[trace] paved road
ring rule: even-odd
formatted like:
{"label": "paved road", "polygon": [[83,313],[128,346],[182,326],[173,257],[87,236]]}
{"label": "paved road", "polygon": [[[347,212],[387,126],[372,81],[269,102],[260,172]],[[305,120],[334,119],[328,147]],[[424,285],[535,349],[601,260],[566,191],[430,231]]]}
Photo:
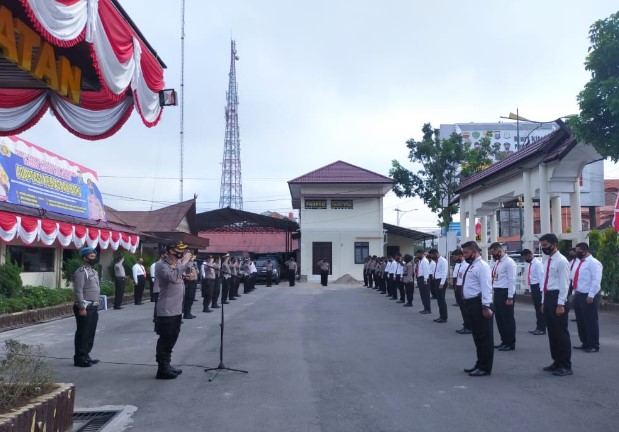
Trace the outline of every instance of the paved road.
{"label": "paved road", "polygon": [[[594,354],[573,352],[574,377],[557,378],[540,370],[550,362],[547,338],[526,333],[535,326],[531,304],[517,304],[517,349],[513,352],[496,353],[492,377],[470,378],[461,370],[474,364],[474,347],[471,335],[460,336],[453,331],[460,327],[457,308],[449,306],[450,320],[446,325],[432,322],[436,315],[419,315],[420,303],[407,309],[365,287],[343,285],[322,288],[317,284],[299,284],[291,289],[285,283],[271,288],[262,287],[226,306],[225,366],[249,370],[249,375],[223,371],[212,383],[202,367],[218,365],[219,333],[218,314],[197,313],[198,319],[185,320],[172,364],[183,365],[184,373],[174,381],[155,380],[154,346],[157,336],[152,332],[151,303],[102,312],[93,354],[103,362],[89,369],[72,367],[73,318],[1,333],[0,340],[15,338],[26,343],[45,343],[58,380],[77,384],[76,407],[97,407],[105,405],[132,405],[137,407],[128,431],[182,431],[327,432],[466,431],[489,430],[514,431],[616,431],[619,417],[619,314],[601,313],[601,352]],[[573,342],[576,342],[574,323],[570,323]]]}

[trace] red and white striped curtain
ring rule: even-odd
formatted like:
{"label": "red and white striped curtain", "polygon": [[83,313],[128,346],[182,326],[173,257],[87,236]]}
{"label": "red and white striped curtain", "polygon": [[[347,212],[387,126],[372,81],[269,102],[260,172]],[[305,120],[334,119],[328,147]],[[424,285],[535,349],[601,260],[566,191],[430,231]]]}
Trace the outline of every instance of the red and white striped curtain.
{"label": "red and white striped curtain", "polygon": [[36,29],[48,43],[61,47],[71,47],[85,40],[89,44],[93,65],[99,77],[102,89],[97,92],[82,92],[80,106],[73,105],[65,98],[52,91],[36,89],[28,90],[0,89],[0,135],[14,135],[32,127],[50,107],[62,125],[77,136],[92,140],[105,138],[115,133],[127,120],[135,106],[145,125],[151,127],[159,122],[162,112],[159,102],[159,91],[164,88],[163,70],[158,61],[109,0],[19,0],[26,10]]}
{"label": "red and white striped curtain", "polygon": [[49,246],[56,241],[63,247],[68,247],[73,243],[74,247],[78,249],[86,245],[94,248],[98,246],[103,250],[109,248],[116,251],[120,246],[134,254],[139,242],[139,236],[122,232],[83,226],[26,216],[21,216],[10,213],[0,212],[0,239],[6,243],[18,238],[25,244],[31,244],[37,241]]}

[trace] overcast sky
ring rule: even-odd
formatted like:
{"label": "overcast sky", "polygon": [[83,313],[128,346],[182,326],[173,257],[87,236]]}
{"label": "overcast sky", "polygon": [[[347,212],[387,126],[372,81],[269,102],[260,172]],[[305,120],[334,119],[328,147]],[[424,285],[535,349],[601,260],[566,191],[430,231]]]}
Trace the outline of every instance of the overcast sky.
{"label": "overcast sky", "polygon": [[[583,65],[588,46],[588,29],[595,20],[606,18],[619,9],[616,0],[562,1],[431,0],[314,0],[310,2],[283,0],[239,0],[217,1],[187,0],[185,33],[185,200],[198,194],[198,211],[218,209],[225,120],[224,110],[229,68],[231,37],[236,40],[240,60],[237,64],[244,210],[259,212],[270,210],[286,214],[292,210],[287,181],[339,159],[387,176],[393,158],[410,168],[405,143],[408,138],[420,139],[422,123],[494,122],[519,107],[521,115],[541,122],[577,112],[576,96],[590,77]],[[168,107],[158,127],[145,128],[136,112],[116,136],[92,143],[73,136],[48,114],[33,128],[19,136],[98,172],[106,205],[123,210],[157,208],[179,201],[179,107]],[[167,65],[165,86],[180,89],[180,65],[181,1],[145,0],[119,0],[130,16]],[[435,227],[437,219],[419,199],[397,199],[391,192],[385,200],[385,221],[396,224],[396,208],[412,211],[401,216],[401,225],[417,229]],[[605,177],[619,178],[619,169],[610,166]]]}

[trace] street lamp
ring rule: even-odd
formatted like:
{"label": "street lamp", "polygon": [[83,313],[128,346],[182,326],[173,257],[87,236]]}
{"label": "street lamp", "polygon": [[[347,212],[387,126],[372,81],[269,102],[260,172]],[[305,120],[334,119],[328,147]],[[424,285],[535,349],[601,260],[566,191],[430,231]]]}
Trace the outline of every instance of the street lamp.
{"label": "street lamp", "polygon": [[[528,119],[519,115],[519,110],[517,109],[515,114],[511,112],[509,114],[507,117],[503,116],[499,117],[503,119],[516,120],[517,132],[517,138],[516,136],[517,144],[517,150],[521,150],[520,136],[519,129],[520,129],[519,125],[520,121],[531,123],[538,123],[538,126],[531,130],[529,132],[525,138],[525,143],[528,142],[529,137],[533,132],[541,127],[546,124],[556,123],[557,119],[549,121],[537,121]],[[577,117],[577,114],[571,114],[558,117],[558,119],[563,119],[568,118]]]}
{"label": "street lamp", "polygon": [[397,208],[393,210],[397,212],[397,226],[401,225],[400,224],[401,214],[403,214],[414,211],[417,211],[418,209],[405,210],[401,210],[398,208]]}

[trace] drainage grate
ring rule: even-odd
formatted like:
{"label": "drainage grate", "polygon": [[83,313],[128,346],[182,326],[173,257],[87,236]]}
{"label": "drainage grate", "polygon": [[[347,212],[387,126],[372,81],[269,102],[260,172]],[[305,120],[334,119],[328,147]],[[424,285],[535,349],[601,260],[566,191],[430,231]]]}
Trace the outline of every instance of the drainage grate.
{"label": "drainage grate", "polygon": [[74,412],[73,417],[73,425],[72,432],[96,432],[100,431],[116,416],[123,411],[116,410],[111,411],[90,411]]}

